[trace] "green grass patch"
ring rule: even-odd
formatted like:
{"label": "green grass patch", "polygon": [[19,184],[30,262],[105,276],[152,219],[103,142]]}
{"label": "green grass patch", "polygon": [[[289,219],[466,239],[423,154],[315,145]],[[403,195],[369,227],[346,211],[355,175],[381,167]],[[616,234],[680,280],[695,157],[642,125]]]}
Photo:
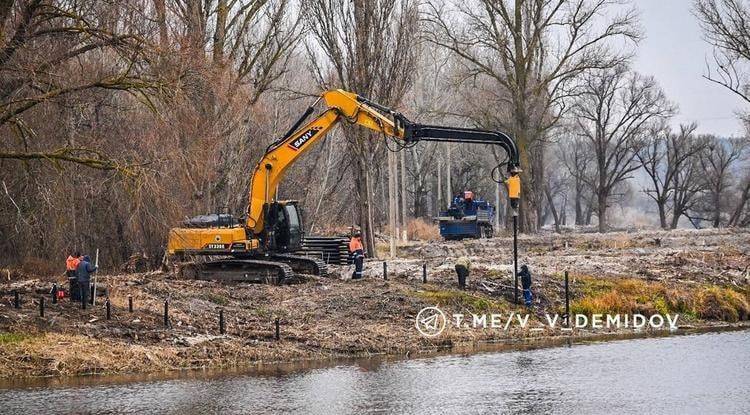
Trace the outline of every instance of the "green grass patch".
{"label": "green grass patch", "polygon": [[225,306],[229,305],[229,300],[225,297],[217,294],[209,293],[205,296],[206,300],[207,300],[212,302],[218,305]]}
{"label": "green grass patch", "polygon": [[0,333],[0,344],[12,344],[19,343],[31,336],[27,336],[29,335],[18,333]]}

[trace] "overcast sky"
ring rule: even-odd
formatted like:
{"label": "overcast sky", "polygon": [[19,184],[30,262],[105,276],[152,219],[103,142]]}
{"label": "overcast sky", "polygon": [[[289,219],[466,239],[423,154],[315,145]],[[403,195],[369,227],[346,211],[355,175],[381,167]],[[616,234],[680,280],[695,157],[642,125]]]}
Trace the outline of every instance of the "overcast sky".
{"label": "overcast sky", "polygon": [[634,66],[638,72],[654,76],[665,91],[666,95],[679,106],[680,113],[675,119],[675,126],[680,123],[695,121],[699,124],[698,132],[726,136],[743,134],[743,130],[735,115],[735,110],[748,108],[740,99],[727,90],[702,78],[706,70],[705,59],[711,59],[712,49],[703,41],[700,28],[695,18],[691,13],[691,0],[636,0],[635,4],[640,9],[642,26],[646,37],[639,45]]}

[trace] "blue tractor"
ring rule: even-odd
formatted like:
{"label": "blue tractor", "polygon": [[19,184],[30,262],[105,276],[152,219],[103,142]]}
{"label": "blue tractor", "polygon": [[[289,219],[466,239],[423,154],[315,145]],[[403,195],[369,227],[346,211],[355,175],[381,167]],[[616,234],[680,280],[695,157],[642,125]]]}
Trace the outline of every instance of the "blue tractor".
{"label": "blue tractor", "polygon": [[465,191],[462,195],[455,196],[450,206],[446,211],[442,211],[437,219],[439,223],[440,234],[446,240],[460,240],[466,238],[491,238],[493,235],[493,223],[495,212],[495,208],[488,202],[474,197],[473,192],[469,191]]}

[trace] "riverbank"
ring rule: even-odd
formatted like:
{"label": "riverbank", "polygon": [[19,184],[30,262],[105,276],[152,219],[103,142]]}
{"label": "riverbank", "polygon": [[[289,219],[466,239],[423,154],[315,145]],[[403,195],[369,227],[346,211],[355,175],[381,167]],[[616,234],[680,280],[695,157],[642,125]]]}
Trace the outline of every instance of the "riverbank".
{"label": "riverbank", "polygon": [[671,335],[645,339],[578,343],[574,341],[563,346],[516,350],[487,350],[480,353],[431,355],[413,359],[385,356],[357,359],[343,359],[285,364],[261,365],[247,369],[182,371],[145,375],[126,375],[99,377],[39,378],[0,382],[0,406],[8,413],[43,413],[47,414],[96,413],[264,414],[271,413],[307,413],[316,414],[372,412],[413,414],[482,412],[493,413],[564,413],[575,407],[577,413],[594,414],[616,411],[627,413],[745,413],[750,382],[748,347],[750,343],[750,330],[739,331],[688,335]]}
{"label": "riverbank", "polygon": [[[464,328],[449,324],[441,335],[428,339],[415,330],[415,317],[422,308],[437,305],[447,314],[475,314],[526,315],[527,309],[512,304],[510,238],[456,242],[414,242],[400,248],[402,259],[388,261],[389,280],[383,280],[381,262],[369,262],[364,281],[349,281],[347,267],[334,268],[332,278],[310,278],[303,284],[282,287],[180,280],[161,272],[101,276],[99,282],[109,290],[113,318],[106,321],[102,298],[95,308],[84,311],[66,299],[57,305],[47,301],[44,318],[39,316],[38,298],[47,293],[55,277],[12,273],[0,286],[3,301],[0,307],[0,377],[61,376],[92,374],[143,373],[192,368],[226,368],[258,363],[380,355],[417,355],[445,349],[468,350],[486,343],[547,341],[551,337],[569,336],[586,337],[629,332],[633,329],[577,329],[564,333],[548,325],[545,315],[564,312],[563,271],[571,273],[572,313],[589,314],[603,313],[680,314],[678,325],[684,328],[746,326],[750,313],[749,271],[750,263],[750,232],[729,230],[521,236],[521,263],[528,263],[534,275],[535,305],[526,328],[512,323],[507,329]],[[474,265],[468,290],[457,290],[452,266],[458,256],[468,256]],[[12,291],[21,291],[22,309],[12,308]],[[169,299],[169,327],[163,326],[164,299]],[[219,309],[224,311],[226,335],[219,335]],[[275,340],[274,320],[280,320],[280,340]],[[422,283],[422,264],[427,264],[428,282]],[[128,313],[128,295],[134,297],[134,313]]]}

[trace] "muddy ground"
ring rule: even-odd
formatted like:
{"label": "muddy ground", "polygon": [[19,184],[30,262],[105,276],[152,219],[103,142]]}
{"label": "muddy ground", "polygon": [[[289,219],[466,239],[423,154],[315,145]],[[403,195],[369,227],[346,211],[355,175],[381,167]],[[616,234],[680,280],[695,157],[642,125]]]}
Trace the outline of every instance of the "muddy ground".
{"label": "muddy ground", "polygon": [[[310,277],[303,285],[272,286],[180,280],[161,272],[99,276],[99,283],[107,288],[112,306],[112,320],[106,320],[102,296],[96,306],[85,311],[67,299],[52,305],[48,293],[52,281],[64,282],[63,278],[51,275],[33,276],[3,271],[0,286],[0,377],[150,372],[184,368],[231,367],[263,362],[384,354],[413,355],[451,347],[566,335],[548,327],[534,331],[512,325],[507,329],[461,329],[449,325],[438,338],[422,337],[415,328],[415,316],[423,307],[437,305],[447,313],[526,313],[525,307],[513,305],[511,238],[446,242],[412,242],[399,248],[400,259],[388,260],[389,280],[383,280],[382,261],[367,261],[366,280],[349,281],[350,268],[334,267],[331,278]],[[531,324],[543,327],[544,313],[562,313],[564,307],[563,272],[570,272],[573,312],[639,312],[647,315],[658,312],[681,313],[680,326],[745,325],[750,313],[750,230],[682,230],[669,232],[645,231],[629,233],[540,235],[519,237],[519,264],[528,264],[534,276],[535,305],[531,311]],[[466,256],[473,262],[468,290],[458,290],[453,269],[456,258]],[[219,309],[224,310],[227,334],[219,335]],[[13,290],[21,292],[22,308],[13,308]],[[47,295],[44,318],[39,316],[39,296]],[[170,327],[164,326],[163,309],[168,298]],[[274,339],[274,320],[280,320],[280,340]],[[127,312],[128,295],[134,298],[135,312]],[[571,335],[592,335],[591,329],[574,330]],[[422,265],[427,264],[428,283],[422,283]]]}

